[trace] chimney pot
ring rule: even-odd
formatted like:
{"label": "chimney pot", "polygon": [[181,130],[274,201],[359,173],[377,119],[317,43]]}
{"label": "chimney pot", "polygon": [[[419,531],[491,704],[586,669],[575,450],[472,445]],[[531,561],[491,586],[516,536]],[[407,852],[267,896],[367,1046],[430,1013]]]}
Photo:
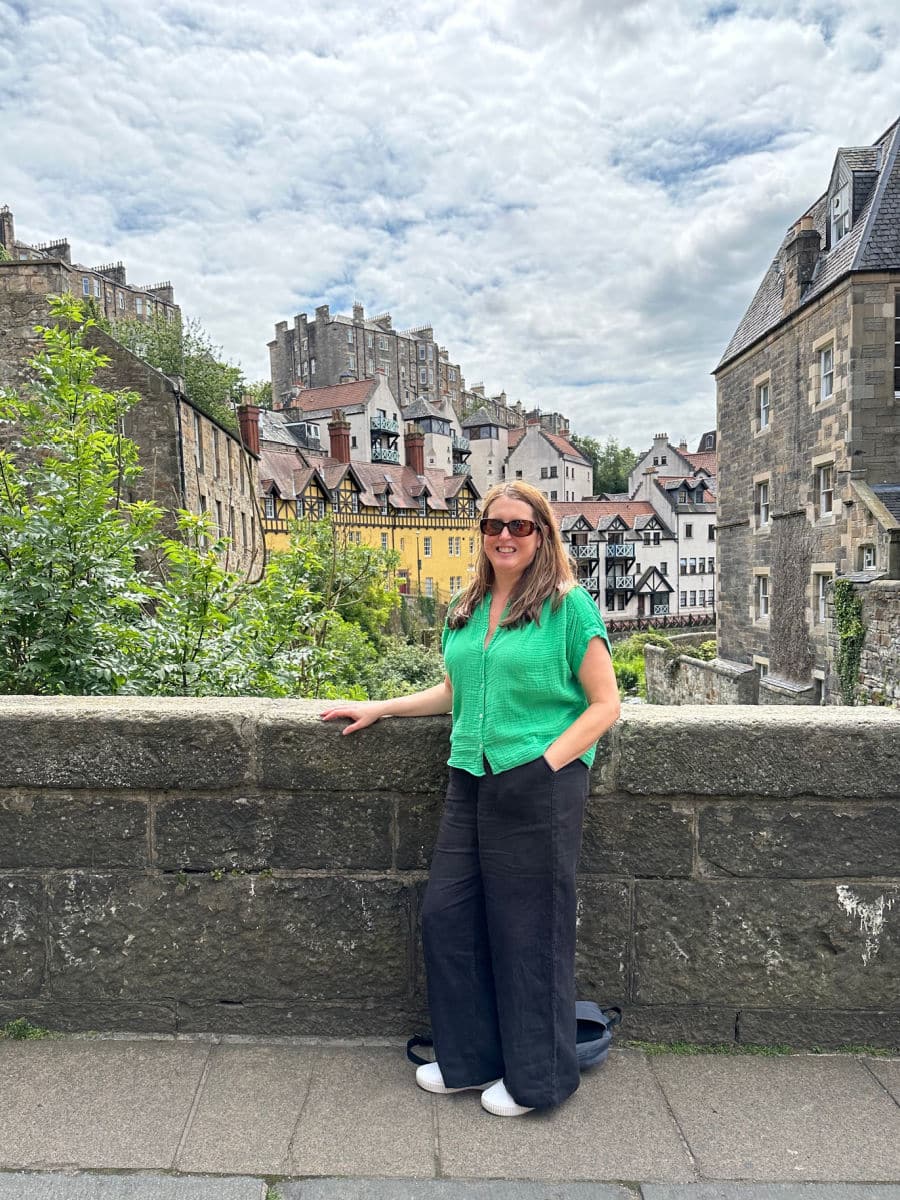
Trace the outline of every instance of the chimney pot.
{"label": "chimney pot", "polygon": [[331,457],[342,463],[346,464],[350,463],[350,434],[351,424],[339,410],[335,409],[332,414],[332,419],[327,426],[329,435]]}
{"label": "chimney pot", "polygon": [[416,424],[410,424],[407,428],[404,438],[407,465],[418,475],[424,475],[424,449],[425,437],[421,429]]}
{"label": "chimney pot", "polygon": [[240,434],[244,447],[258,457],[260,453],[259,426],[259,418],[260,410],[259,406],[244,403],[238,410]]}

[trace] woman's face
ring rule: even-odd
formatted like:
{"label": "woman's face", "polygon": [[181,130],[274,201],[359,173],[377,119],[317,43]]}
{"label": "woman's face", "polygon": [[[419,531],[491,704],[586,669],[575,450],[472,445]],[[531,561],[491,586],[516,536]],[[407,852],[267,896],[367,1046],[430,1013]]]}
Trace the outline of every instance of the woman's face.
{"label": "woman's face", "polygon": [[[506,526],[497,536],[482,534],[484,552],[498,578],[514,580],[531,564],[539,547],[542,535],[538,529],[526,537],[514,537]],[[527,502],[502,495],[493,502],[483,516],[508,522],[517,518],[537,522],[536,514]]]}

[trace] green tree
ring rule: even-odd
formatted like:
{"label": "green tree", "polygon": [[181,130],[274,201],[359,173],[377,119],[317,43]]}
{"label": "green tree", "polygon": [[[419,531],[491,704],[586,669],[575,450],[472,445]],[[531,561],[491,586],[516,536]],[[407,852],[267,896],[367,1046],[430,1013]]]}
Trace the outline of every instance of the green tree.
{"label": "green tree", "polygon": [[271,381],[260,380],[245,385],[244,394],[250,398],[253,403],[263,408],[272,409],[273,398],[272,385]]}
{"label": "green tree", "polygon": [[111,322],[101,319],[98,323],[118,341],[149,364],[170,377],[180,376],[184,381],[184,391],[191,402],[229,428],[236,429],[235,405],[244,391],[244,378],[240,367],[223,361],[221,347],[217,347],[197,320],[172,321],[157,313],[145,321],[132,316]]}
{"label": "green tree", "polygon": [[139,471],[135,446],[121,434],[123,415],[138,398],[132,394],[106,393],[93,383],[93,374],[108,361],[85,345],[81,308],[71,299],[50,298],[52,325],[39,329],[45,349],[34,359],[35,382],[23,396],[6,393],[0,399],[0,418],[11,435],[7,449],[0,451],[0,692],[25,694],[102,693],[119,690],[125,678],[125,630],[140,617],[149,584],[135,566],[136,559],[153,541],[159,512],[145,502],[125,503],[121,497]]}
{"label": "green tree", "polygon": [[610,435],[603,444],[589,436],[573,435],[570,440],[592,464],[593,472],[593,481],[592,485],[594,494],[627,492],[628,488],[628,476],[638,460],[635,454],[629,447],[620,447],[617,439]]}

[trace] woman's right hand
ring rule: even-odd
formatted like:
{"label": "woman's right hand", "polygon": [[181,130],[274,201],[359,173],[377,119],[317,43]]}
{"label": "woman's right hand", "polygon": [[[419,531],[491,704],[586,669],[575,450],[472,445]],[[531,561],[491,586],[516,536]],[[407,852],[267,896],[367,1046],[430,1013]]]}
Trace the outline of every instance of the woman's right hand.
{"label": "woman's right hand", "polygon": [[342,718],[349,718],[352,723],[348,725],[341,731],[342,736],[362,729],[376,722],[382,717],[386,715],[386,704],[381,701],[356,701],[341,704],[333,708],[328,709],[321,714],[321,720],[330,720]]}

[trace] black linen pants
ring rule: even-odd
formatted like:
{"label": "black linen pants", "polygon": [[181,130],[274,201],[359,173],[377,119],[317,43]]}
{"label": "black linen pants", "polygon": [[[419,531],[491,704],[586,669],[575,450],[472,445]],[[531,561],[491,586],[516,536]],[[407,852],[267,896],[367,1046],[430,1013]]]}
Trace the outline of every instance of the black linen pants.
{"label": "black linen pants", "polygon": [[542,756],[517,768],[480,777],[453,767],[423,905],[423,938],[428,994],[436,1058],[447,1087],[468,1087],[502,1078],[516,1103],[535,1108],[557,1105],[578,1088],[574,970],[576,922],[576,874],[589,772],[579,759],[554,772]]}

